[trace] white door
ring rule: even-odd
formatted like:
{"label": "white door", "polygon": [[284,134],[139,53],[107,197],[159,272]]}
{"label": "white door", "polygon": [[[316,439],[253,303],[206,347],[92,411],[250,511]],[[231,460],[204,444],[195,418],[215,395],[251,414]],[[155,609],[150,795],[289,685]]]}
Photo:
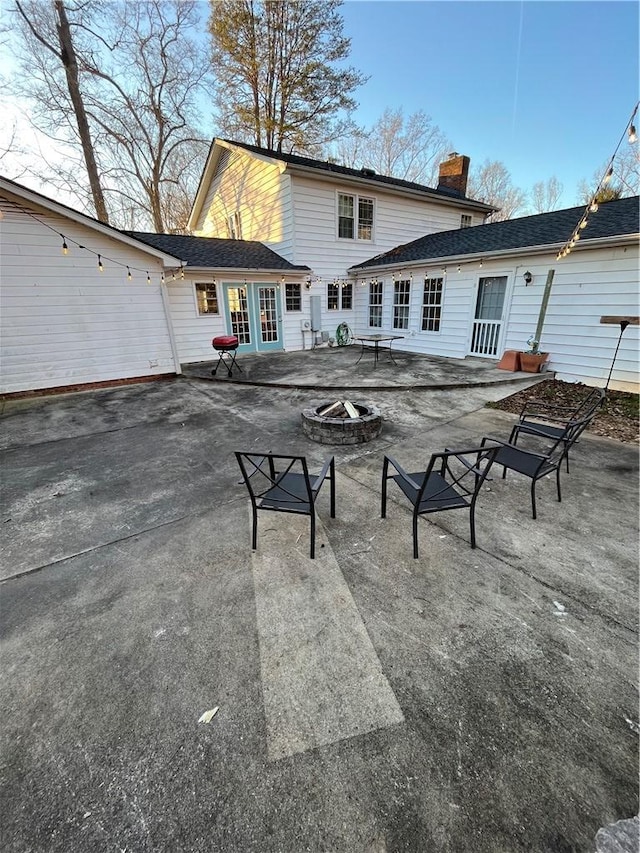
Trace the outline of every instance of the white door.
{"label": "white door", "polygon": [[497,357],[500,335],[502,326],[504,302],[507,284],[507,276],[480,277],[478,285],[475,314],[472,326],[469,354],[481,356]]}

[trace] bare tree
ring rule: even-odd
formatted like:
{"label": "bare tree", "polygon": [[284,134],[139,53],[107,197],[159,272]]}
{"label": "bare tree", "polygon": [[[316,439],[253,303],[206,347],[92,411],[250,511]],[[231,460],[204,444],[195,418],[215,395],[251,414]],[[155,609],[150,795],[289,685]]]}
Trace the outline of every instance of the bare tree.
{"label": "bare tree", "polygon": [[471,170],[467,191],[467,196],[499,208],[496,212],[486,219],[488,223],[510,219],[523,210],[526,205],[527,199],[526,192],[513,185],[510,173],[502,162],[486,160],[483,164]]}
{"label": "bare tree", "polygon": [[600,185],[610,163],[604,163],[594,172],[590,181],[583,179],[578,183],[578,191],[577,204],[587,204],[598,187],[597,200],[603,202],[640,194],[640,153],[638,149],[638,143],[627,143],[622,144],[613,161],[613,173],[609,181],[605,185]]}
{"label": "bare tree", "polygon": [[361,167],[373,168],[378,173],[428,185],[436,185],[438,175],[438,166],[453,146],[440,129],[424,111],[420,110],[405,118],[402,108],[394,109],[387,108],[369,130],[360,129],[347,138],[330,147],[329,154],[340,163],[354,168]]}
{"label": "bare tree", "polygon": [[77,133],[82,149],[86,171],[90,186],[97,218],[106,223],[110,222],[97,165],[91,131],[87,117],[83,98],[80,87],[78,63],[66,9],[62,0],[54,0],[53,6],[57,36],[57,45],[50,36],[51,26],[45,26],[42,18],[39,26],[37,22],[41,10],[31,4],[29,10],[16,0],[16,7],[32,37],[58,60],[64,68],[69,99],[71,103],[77,126]]}
{"label": "bare tree", "polygon": [[350,40],[343,36],[343,23],[338,11],[342,0],[211,0],[210,28],[213,60],[218,85],[216,99],[218,123],[223,133],[237,139],[278,151],[315,153],[319,146],[344,134],[345,124],[338,119],[340,113],[356,107],[351,93],[366,80],[358,71],[342,65],[350,53]]}
{"label": "bare tree", "polygon": [[563,191],[563,186],[555,175],[545,181],[536,182],[533,186],[531,196],[531,206],[536,214],[557,210],[559,207]]}
{"label": "bare tree", "polygon": [[[187,199],[192,199],[206,154],[207,142],[195,129],[199,122],[197,99],[205,91],[209,64],[206,54],[194,35],[200,22],[195,0],[140,0],[136,2],[105,3],[100,0],[84,0],[76,6],[68,7],[83,103],[92,138],[102,188],[117,222],[138,228],[152,227],[158,231],[182,229],[186,223]],[[51,9],[36,0],[20,0],[28,27],[22,26],[22,68],[31,70],[18,85],[34,105],[33,123],[56,143],[66,145],[66,150],[78,151],[78,131],[69,120],[73,113],[69,94],[62,81],[60,56],[53,57],[36,34],[48,33],[52,30]],[[55,174],[49,169],[49,180],[82,198],[86,182],[74,159],[55,163]]]}

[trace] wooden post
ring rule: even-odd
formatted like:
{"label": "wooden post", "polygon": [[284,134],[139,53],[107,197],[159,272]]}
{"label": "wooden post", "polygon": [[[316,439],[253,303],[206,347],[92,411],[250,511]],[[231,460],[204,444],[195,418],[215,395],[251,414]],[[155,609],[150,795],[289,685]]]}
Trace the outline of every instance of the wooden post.
{"label": "wooden post", "polygon": [[539,314],[538,321],[534,337],[536,341],[540,342],[543,327],[545,318],[555,271],[554,269],[550,269],[548,272],[541,304]]}

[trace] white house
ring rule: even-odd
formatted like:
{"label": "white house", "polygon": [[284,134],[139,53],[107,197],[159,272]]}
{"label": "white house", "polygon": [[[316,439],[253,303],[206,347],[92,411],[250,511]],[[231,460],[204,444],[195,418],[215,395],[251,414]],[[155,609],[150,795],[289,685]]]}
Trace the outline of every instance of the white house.
{"label": "white house", "polygon": [[263,244],[253,241],[175,235],[126,232],[158,249],[181,258],[185,265],[178,277],[168,277],[166,287],[177,351],[182,364],[209,360],[213,357],[212,338],[218,335],[233,333],[239,340],[238,351],[266,352],[287,349],[292,350],[313,346],[310,316],[309,267],[294,265]]}
{"label": "white house", "polygon": [[[355,309],[353,283],[347,272],[348,268],[375,255],[429,233],[481,224],[494,208],[465,197],[470,158],[454,154],[442,165],[437,189],[375,173],[369,169],[358,170],[319,160],[267,150],[250,145],[215,139],[212,144],[188,224],[189,229],[198,236],[261,241],[294,265],[308,265],[312,271],[311,295],[319,297],[321,320],[314,315],[314,326],[333,333],[341,322],[354,326]],[[287,348],[303,347],[303,338],[287,340]]]}
{"label": "white house", "polygon": [[638,392],[639,199],[635,197],[608,202],[591,215],[579,241],[568,256],[558,260],[557,254],[580,220],[585,208],[579,207],[471,228],[428,235],[353,266],[349,271],[356,281],[354,326],[361,331],[390,330],[405,337],[398,347],[409,351],[461,358],[474,355],[498,359],[506,349],[524,350],[535,333],[548,280],[550,284],[539,349],[550,353],[549,366],[560,379],[605,386],[621,331],[619,319],[632,319],[621,340],[610,387]]}
{"label": "white house", "polygon": [[[213,359],[211,339],[218,334],[238,334],[241,351],[299,350],[315,345],[344,322],[356,333],[386,332],[403,336],[397,349],[459,358],[478,356],[498,359],[505,349],[524,350],[536,327],[547,289],[548,303],[539,346],[550,353],[549,367],[561,378],[605,385],[620,333],[619,318],[638,318],[638,198],[625,199],[601,205],[568,258],[555,258],[582,215],[582,207],[476,227],[489,208],[461,196],[467,158],[452,158],[442,170],[457,186],[430,190],[374,175],[361,176],[330,164],[311,166],[287,154],[274,163],[266,163],[280,194],[272,197],[280,213],[245,204],[241,192],[235,198],[239,208],[223,226],[240,233],[248,227],[255,240],[121,232],[13,182],[0,178],[0,393],[7,394],[176,374],[181,364]],[[191,221],[203,224],[222,214],[226,169],[210,157]],[[622,338],[610,387],[638,390],[638,325],[630,325]],[[251,152],[245,182],[249,198],[256,200],[252,169],[262,174],[265,161]],[[383,211],[397,239],[403,215],[405,234],[416,228],[420,237],[393,244],[385,238]],[[234,151],[227,145],[214,146],[230,170]],[[318,209],[314,218],[312,187],[318,190]],[[360,220],[373,209],[372,229]],[[265,229],[262,243],[257,237],[261,221]],[[306,264],[301,245],[311,253]]]}
{"label": "white house", "polygon": [[0,176],[0,291],[1,393],[25,392],[37,389],[64,388],[144,377],[152,378],[180,372],[180,361],[175,343],[166,288],[162,284],[163,273],[180,266],[180,261],[166,252],[147,246],[112,228]]}

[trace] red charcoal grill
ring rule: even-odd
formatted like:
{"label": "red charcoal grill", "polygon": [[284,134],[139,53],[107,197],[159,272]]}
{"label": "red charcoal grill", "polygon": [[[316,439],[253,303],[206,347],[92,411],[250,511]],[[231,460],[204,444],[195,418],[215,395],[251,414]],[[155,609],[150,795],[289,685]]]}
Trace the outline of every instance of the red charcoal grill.
{"label": "red charcoal grill", "polygon": [[[232,376],[232,372],[234,365],[240,372],[244,372],[236,360],[236,353],[239,343],[237,336],[217,336],[212,339],[212,345],[218,354],[219,358],[217,363],[211,372],[213,376],[216,375],[217,370],[221,363],[225,365],[227,369],[229,378]],[[226,354],[227,360],[224,359]]]}

